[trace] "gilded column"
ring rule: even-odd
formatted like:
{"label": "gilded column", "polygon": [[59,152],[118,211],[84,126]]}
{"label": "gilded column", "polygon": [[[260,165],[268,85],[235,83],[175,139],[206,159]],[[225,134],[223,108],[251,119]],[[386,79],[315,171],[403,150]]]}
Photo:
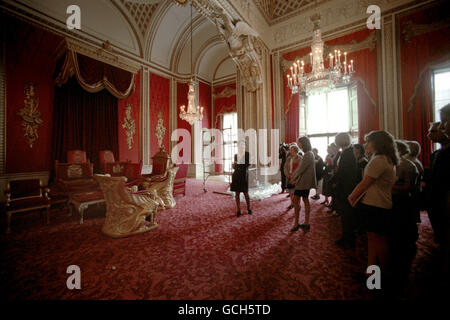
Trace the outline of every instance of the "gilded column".
{"label": "gilded column", "polygon": [[380,129],[385,130],[393,134],[395,138],[401,139],[403,137],[401,104],[399,95],[400,95],[397,84],[398,79],[397,70],[397,50],[395,17],[394,15],[389,15],[384,17],[383,16],[382,35],[382,75],[382,87],[383,93],[380,111],[380,117],[382,117],[381,125]]}
{"label": "gilded column", "polygon": [[[177,122],[178,118],[177,109],[177,83],[176,79],[172,78],[170,80],[170,104],[169,125],[169,139],[170,139],[173,131],[177,129]],[[167,151],[170,152],[176,144],[178,142],[174,141],[174,142],[170,141],[170,150]]]}
{"label": "gilded column", "polygon": [[150,150],[150,138],[151,134],[150,121],[150,73],[149,69],[144,67],[142,71],[142,75],[141,108],[141,124],[140,128],[141,134],[141,152],[140,157],[143,162],[144,170],[150,166],[151,160],[151,152],[155,152],[158,150]]}

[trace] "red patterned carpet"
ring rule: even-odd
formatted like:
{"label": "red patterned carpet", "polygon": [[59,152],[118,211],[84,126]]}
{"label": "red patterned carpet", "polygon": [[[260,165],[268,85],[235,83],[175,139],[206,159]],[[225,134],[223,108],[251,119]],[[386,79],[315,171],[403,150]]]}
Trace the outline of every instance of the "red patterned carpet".
{"label": "red patterned carpet", "polygon": [[[158,212],[159,228],[144,234],[124,239],[111,239],[101,234],[104,210],[94,208],[87,211],[83,225],[78,225],[78,216],[68,217],[66,210],[54,209],[50,225],[45,225],[42,217],[37,213],[12,217],[13,234],[0,236],[2,251],[0,263],[1,296],[11,299],[232,299],[372,299],[371,293],[358,281],[358,275],[364,272],[366,261],[366,240],[361,236],[355,250],[343,250],[333,244],[340,234],[340,221],[326,213],[326,209],[315,202],[312,207],[311,231],[305,233],[300,230],[295,233],[288,232],[293,223],[293,210],[286,212],[289,201],[284,194],[253,203],[253,215],[235,216],[234,202],[231,197],[212,193],[212,190],[225,191],[227,185],[217,182],[208,182],[210,192],[204,193],[199,180],[188,180],[186,197],[177,197],[177,205],[174,209]],[[413,265],[410,287],[404,298],[427,296],[433,289],[429,276],[435,268],[434,262],[436,247],[431,239],[433,235],[426,215],[422,215],[418,253]],[[78,265],[81,269],[81,290],[68,290],[66,286],[68,265]]]}

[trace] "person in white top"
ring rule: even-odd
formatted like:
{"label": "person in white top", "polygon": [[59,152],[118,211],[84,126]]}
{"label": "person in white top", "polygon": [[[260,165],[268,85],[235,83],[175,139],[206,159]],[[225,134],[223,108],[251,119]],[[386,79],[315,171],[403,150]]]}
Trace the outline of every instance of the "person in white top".
{"label": "person in white top", "polygon": [[396,171],[395,167],[399,162],[399,158],[394,141],[393,135],[385,131],[373,131],[365,136],[366,144],[365,149],[372,154],[371,158],[365,169],[363,179],[355,188],[349,196],[348,199],[351,205],[355,206],[361,199],[360,210],[367,215],[368,260],[368,265],[378,265],[382,270],[386,270],[389,255],[388,238],[389,222],[392,206],[392,188],[396,179]]}

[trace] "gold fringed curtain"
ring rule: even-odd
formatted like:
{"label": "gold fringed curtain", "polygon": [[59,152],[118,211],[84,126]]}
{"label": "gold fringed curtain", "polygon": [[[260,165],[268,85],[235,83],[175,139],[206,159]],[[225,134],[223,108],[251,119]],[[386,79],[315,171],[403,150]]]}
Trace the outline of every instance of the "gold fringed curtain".
{"label": "gold fringed curtain", "polygon": [[58,64],[56,71],[55,83],[60,87],[64,84],[74,75],[82,88],[91,93],[95,93],[105,89],[109,91],[114,96],[119,99],[125,99],[133,92],[135,81],[135,74],[130,72],[91,58],[71,50],[67,50],[66,54]]}

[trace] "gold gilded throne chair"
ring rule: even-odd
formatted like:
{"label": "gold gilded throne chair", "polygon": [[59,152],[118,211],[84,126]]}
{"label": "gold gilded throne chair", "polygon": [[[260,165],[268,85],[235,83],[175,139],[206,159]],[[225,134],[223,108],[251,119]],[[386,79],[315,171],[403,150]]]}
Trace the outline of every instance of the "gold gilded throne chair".
{"label": "gold gilded throne chair", "polygon": [[153,169],[151,175],[143,175],[139,182],[139,188],[152,192],[156,192],[159,197],[161,198],[164,203],[165,208],[169,209],[175,207],[176,202],[173,196],[174,183],[175,177],[179,168],[171,165],[170,157],[163,147],[162,149],[152,157],[153,161]]}
{"label": "gold gilded throne chair", "polygon": [[126,185],[127,178],[123,177],[112,177],[108,175],[95,175],[94,178],[99,184],[104,194],[107,209],[106,216],[102,231],[106,235],[115,238],[125,237],[146,232],[157,227],[156,216],[158,207],[164,208],[164,203],[158,196],[155,191],[143,191],[133,192]]}

